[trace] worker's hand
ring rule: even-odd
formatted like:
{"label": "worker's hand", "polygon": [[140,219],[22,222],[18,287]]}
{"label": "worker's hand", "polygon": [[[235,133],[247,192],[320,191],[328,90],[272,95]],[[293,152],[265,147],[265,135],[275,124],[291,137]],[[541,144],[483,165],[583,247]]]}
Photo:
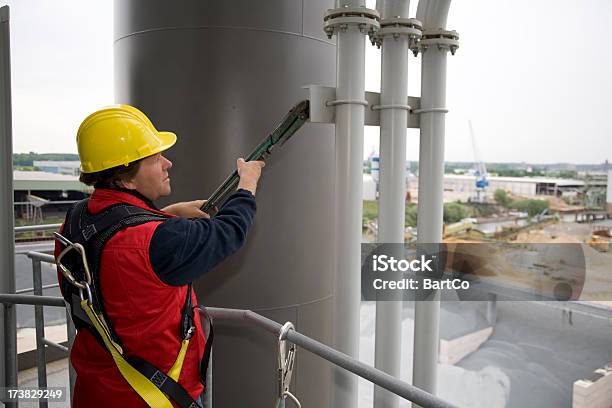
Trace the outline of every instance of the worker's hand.
{"label": "worker's hand", "polygon": [[174,215],[185,218],[210,218],[210,215],[200,210],[200,209],[204,204],[207,200],[193,200],[195,201],[182,202],[176,203],[168,206],[162,209],[161,211]]}
{"label": "worker's hand", "polygon": [[261,175],[261,170],[266,164],[262,161],[251,161],[247,162],[242,158],[237,159],[237,169],[240,180],[238,185],[238,189],[244,189],[249,191],[255,196],[258,181]]}

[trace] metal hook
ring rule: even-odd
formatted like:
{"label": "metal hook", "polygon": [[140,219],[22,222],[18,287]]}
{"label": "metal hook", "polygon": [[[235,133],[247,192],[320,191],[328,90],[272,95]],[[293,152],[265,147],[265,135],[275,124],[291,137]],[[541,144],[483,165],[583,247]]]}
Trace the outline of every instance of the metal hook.
{"label": "metal hook", "polygon": [[279,333],[278,343],[279,347],[278,361],[279,389],[279,406],[284,406],[284,399],[289,396],[297,406],[301,408],[301,404],[295,396],[289,392],[289,388],[291,382],[294,365],[296,350],[295,344],[292,344],[287,351],[287,344],[286,336],[289,330],[295,330],[294,325],[290,322],[286,322],[282,327]]}
{"label": "metal hook", "polygon": [[82,283],[78,282],[70,270],[66,266],[61,263],[62,258],[71,250],[76,250],[80,254],[83,264],[86,278],[85,282],[90,286],[92,281],[84,246],[79,243],[73,243],[65,237],[55,231],[54,237],[67,247],[62,250],[56,260],[56,263],[62,274],[69,282],[81,290],[85,289]]}

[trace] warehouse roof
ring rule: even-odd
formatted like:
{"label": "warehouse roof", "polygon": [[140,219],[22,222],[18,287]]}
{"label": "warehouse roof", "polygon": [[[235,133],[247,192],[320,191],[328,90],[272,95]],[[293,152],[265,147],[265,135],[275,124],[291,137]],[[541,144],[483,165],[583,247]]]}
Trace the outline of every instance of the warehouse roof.
{"label": "warehouse roof", "polygon": [[63,191],[76,191],[91,192],[92,188],[80,182],[77,176],[37,171],[23,171],[15,170],[13,173],[13,190],[40,190]]}

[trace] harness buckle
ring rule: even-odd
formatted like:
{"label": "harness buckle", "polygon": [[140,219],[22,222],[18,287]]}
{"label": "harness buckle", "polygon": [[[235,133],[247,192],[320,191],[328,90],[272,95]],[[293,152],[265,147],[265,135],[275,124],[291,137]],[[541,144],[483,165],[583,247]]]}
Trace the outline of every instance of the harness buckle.
{"label": "harness buckle", "polygon": [[186,332],[184,336],[183,340],[188,340],[192,337],[195,332],[196,328],[195,326],[191,326]]}
{"label": "harness buckle", "polygon": [[97,230],[94,224],[89,224],[84,230],[83,228],[82,234],[85,240],[88,241],[93,235],[97,233]]}

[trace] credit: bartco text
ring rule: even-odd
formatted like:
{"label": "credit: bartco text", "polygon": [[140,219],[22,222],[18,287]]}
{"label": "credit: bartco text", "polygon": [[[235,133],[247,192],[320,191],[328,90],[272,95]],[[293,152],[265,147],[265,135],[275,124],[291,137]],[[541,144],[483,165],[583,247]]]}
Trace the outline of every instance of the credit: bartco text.
{"label": "credit: bartco text", "polygon": [[397,280],[386,280],[379,278],[373,280],[373,287],[377,290],[414,290],[425,289],[442,290],[447,289],[460,290],[466,290],[470,288],[470,283],[467,281],[463,281],[459,279],[441,279],[443,280],[425,278],[421,280],[420,279],[408,278]]}

